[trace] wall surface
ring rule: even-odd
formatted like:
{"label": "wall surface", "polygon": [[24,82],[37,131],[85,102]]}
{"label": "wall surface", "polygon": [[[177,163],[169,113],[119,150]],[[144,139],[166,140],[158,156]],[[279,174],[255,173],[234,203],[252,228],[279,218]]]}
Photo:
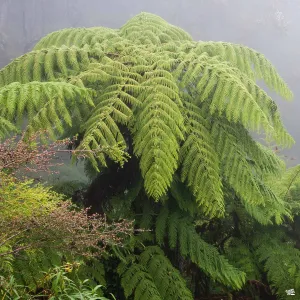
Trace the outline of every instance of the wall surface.
{"label": "wall surface", "polygon": [[300,43],[300,0],[150,0],[112,0],[108,1],[100,0],[0,0],[0,67],[4,66],[12,59],[30,50],[41,37],[50,32],[67,27],[79,27],[102,26],[117,28],[123,25],[129,18],[142,11],[152,12],[161,16],[169,22],[179,26],[187,31],[197,40],[219,40],[245,44],[265,54],[273,63],[294,92],[295,98],[291,104],[281,99],[274,97],[280,107],[285,124],[289,131],[295,138],[296,144],[293,148],[283,152],[290,157],[296,157],[291,163],[300,162],[300,123],[299,119],[300,107],[299,63]]}

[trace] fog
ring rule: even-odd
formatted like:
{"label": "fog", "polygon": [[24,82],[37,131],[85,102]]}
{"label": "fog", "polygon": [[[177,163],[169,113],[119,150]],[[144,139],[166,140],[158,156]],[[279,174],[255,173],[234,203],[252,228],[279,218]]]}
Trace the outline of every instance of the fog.
{"label": "fog", "polygon": [[143,11],[154,13],[162,17],[172,24],[179,26],[190,33],[195,40],[204,40],[225,41],[244,44],[261,52],[271,60],[294,93],[294,102],[286,102],[278,97],[274,97],[280,108],[285,125],[296,141],[296,145],[283,153],[294,159],[288,163],[293,164],[300,161],[300,131],[298,118],[300,110],[300,83],[299,61],[300,45],[300,0],[151,0],[113,0],[109,1],[93,0],[0,0],[0,67],[4,66],[12,59],[30,50],[40,38],[50,32],[67,27],[79,27],[102,26],[114,28],[120,27],[131,17]]}

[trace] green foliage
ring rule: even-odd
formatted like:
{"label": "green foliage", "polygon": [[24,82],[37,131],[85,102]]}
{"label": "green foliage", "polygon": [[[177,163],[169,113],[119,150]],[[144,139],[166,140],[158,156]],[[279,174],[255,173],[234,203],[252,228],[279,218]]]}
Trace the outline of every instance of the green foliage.
{"label": "green foliage", "polygon": [[[135,155],[140,158],[140,165],[147,195],[158,200],[169,191],[176,169],[182,168],[182,180],[187,183],[204,213],[210,216],[220,216],[224,214],[224,202],[222,188],[222,176],[241,197],[246,204],[260,204],[267,193],[261,181],[252,174],[272,169],[272,158],[265,149],[252,143],[252,148],[248,150],[245,146],[250,139],[246,130],[264,130],[268,138],[282,145],[290,145],[293,141],[284,129],[274,101],[255,83],[255,79],[264,79],[269,86],[286,98],[291,98],[292,94],[270,63],[264,56],[246,47],[224,43],[193,42],[188,34],[181,29],[170,25],[158,16],[143,13],[133,18],[119,30],[102,28],[80,29],[67,29],[53,33],[42,39],[33,51],[17,59],[0,71],[1,76],[0,103],[5,109],[1,112],[0,117],[12,123],[25,117],[29,119],[29,133],[44,127],[56,135],[62,134],[67,124],[82,134],[78,149],[92,150],[104,146],[112,147],[118,145],[125,151],[128,138],[123,129],[126,125],[132,135]],[[99,153],[96,159],[90,155],[94,168],[107,165],[107,158],[116,159],[116,155],[108,153]],[[82,126],[74,125],[74,120],[84,120]],[[266,156],[270,159],[266,161],[259,158]],[[235,138],[242,132],[244,138]]]}
{"label": "green foliage", "polygon": [[26,115],[30,124],[27,129],[29,133],[43,129],[47,129],[54,137],[54,133],[61,134],[64,132],[64,127],[68,126],[72,126],[72,120],[74,117],[82,119],[81,110],[87,110],[87,106],[93,106],[93,103],[90,91],[64,82],[38,82],[35,81],[23,84],[16,82],[7,85],[0,90],[0,104],[3,108],[1,111],[1,117],[10,122],[16,121],[18,124]]}
{"label": "green foliage", "polygon": [[27,287],[29,291],[33,292],[37,292],[40,287],[41,282],[45,276],[45,273],[51,269],[62,265],[65,259],[63,254],[56,251],[51,250],[47,249],[42,249],[35,251],[27,251],[21,254],[14,259],[13,264],[13,274],[18,284],[22,285]]}
{"label": "green foliage", "polygon": [[191,219],[187,216],[183,216],[178,211],[172,212],[171,210],[169,213],[166,207],[161,210],[156,222],[156,238],[159,245],[163,245],[165,236],[167,233],[169,247],[175,250],[177,246],[182,256],[188,258],[213,279],[226,285],[230,285],[233,289],[240,289],[243,285],[245,281],[245,274],[236,269],[229,264],[226,258],[225,258],[218,253],[217,249],[203,240],[197,232]]}
{"label": "green foliage", "polygon": [[281,199],[285,201],[286,204],[289,208],[295,215],[299,215],[300,211],[299,201],[300,199],[299,189],[300,187],[300,166],[298,165],[289,169],[284,172],[283,176],[276,180],[271,184],[273,190],[279,195]]}
{"label": "green foliage", "polygon": [[[11,259],[11,268],[9,273],[7,273],[7,278],[11,278],[11,282],[5,282],[4,279],[0,288],[0,293],[7,293],[20,295],[18,299],[31,299],[31,295],[50,296],[54,299],[108,299],[103,297],[103,293],[100,288],[105,284],[105,275],[103,265],[96,259],[77,262],[75,258],[65,252],[61,253],[50,249],[42,249],[37,251],[26,251]],[[72,263],[66,262],[71,261]]]}
{"label": "green foliage", "polygon": [[6,175],[0,172],[0,178],[1,184],[0,189],[1,193],[0,198],[0,227],[6,220],[10,220],[12,217],[17,218],[30,218],[33,214],[42,215],[47,214],[57,206],[58,201],[62,200],[61,196],[53,191],[48,187],[41,185],[42,184],[33,186],[33,180],[28,180],[21,182],[16,180],[12,177]]}
{"label": "green foliage", "polygon": [[280,299],[289,299],[289,295],[287,295],[286,290],[294,289],[297,296],[300,292],[300,250],[295,248],[294,242],[285,235],[284,232],[270,230],[260,235],[257,235],[253,243],[256,248],[256,252],[260,262],[263,262],[265,271],[266,271],[271,286]]}
{"label": "green foliage", "polygon": [[226,242],[225,251],[226,255],[231,263],[232,263],[237,267],[242,270],[246,273],[246,280],[261,280],[261,276],[257,260],[257,256],[253,252],[251,248],[251,244],[248,240],[248,245],[241,240],[237,238],[231,238]]}
{"label": "green foliage", "polygon": [[[0,71],[0,104],[3,108],[0,113],[0,137],[4,136],[13,130],[18,130],[24,121],[28,121],[27,134],[42,129],[48,130],[53,137],[78,134],[77,149],[86,151],[88,173],[91,165],[97,172],[115,162],[129,162],[122,165],[125,169],[137,158],[140,168],[133,167],[127,175],[135,179],[141,175],[141,180],[128,180],[125,192],[101,193],[97,199],[107,211],[110,217],[135,219],[136,226],[147,231],[138,233],[124,249],[114,249],[111,254],[119,264],[118,272],[126,299],[192,299],[200,285],[206,295],[211,290],[228,293],[244,288],[247,280],[263,280],[266,272],[268,282],[280,296],[284,296],[284,289],[299,288],[298,251],[290,244],[272,237],[270,243],[266,238],[269,228],[260,225],[281,225],[286,239],[292,233],[298,235],[293,228],[293,215],[300,211],[295,197],[299,194],[298,167],[283,174],[284,164],[268,146],[263,146],[252,138],[252,132],[263,134],[268,142],[274,142],[280,146],[291,146],[294,142],[282,123],[277,105],[265,91],[257,85],[257,80],[263,80],[269,88],[289,101],[293,94],[272,65],[263,55],[248,47],[222,42],[196,42],[184,31],[151,14],[142,13],[129,20],[121,29],[110,29],[101,27],[66,29],[52,33],[42,39],[32,51],[16,59]],[[95,262],[85,265],[83,271],[94,284],[100,284],[104,276],[102,266]],[[192,281],[188,285],[175,267]],[[280,285],[287,271],[289,276],[284,285]],[[93,155],[93,151],[100,148],[108,149]],[[25,282],[34,289],[38,285]],[[36,257],[31,265],[39,263]],[[259,236],[255,231],[258,227],[261,232]]]}
{"label": "green foliage", "polygon": [[181,277],[180,273],[176,270],[160,248],[156,246],[149,246],[137,257],[128,257],[126,261],[119,265],[118,272],[121,276],[121,283],[127,298],[134,293],[134,299],[193,299],[191,292],[186,286],[185,280]]}

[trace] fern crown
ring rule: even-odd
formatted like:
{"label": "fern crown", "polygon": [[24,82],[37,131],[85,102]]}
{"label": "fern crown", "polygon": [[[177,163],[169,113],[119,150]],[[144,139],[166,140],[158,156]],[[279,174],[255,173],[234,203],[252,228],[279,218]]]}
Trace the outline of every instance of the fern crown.
{"label": "fern crown", "polygon": [[[128,135],[133,141],[133,155],[139,158],[140,169],[148,196],[156,200],[167,194],[175,176],[189,188],[194,200],[207,216],[223,216],[225,211],[224,186],[229,187],[242,199],[242,203],[250,213],[254,214],[254,205],[265,207],[271,203],[282,204],[265,184],[264,179],[266,174],[278,174],[282,164],[272,152],[252,140],[249,131],[263,132],[268,140],[283,146],[290,146],[294,141],[284,128],[275,102],[256,84],[256,80],[264,80],[268,87],[286,99],[292,99],[292,93],[271,64],[263,55],[247,47],[235,44],[220,42],[196,42],[183,30],[168,23],[158,16],[147,13],[141,13],[130,20],[120,29],[110,29],[101,27],[65,29],[49,34],[38,43],[32,51],[16,59],[0,71],[0,133],[2,137],[20,126],[26,120],[28,133],[47,128],[55,138],[65,134],[81,134],[79,149],[92,150],[105,146],[112,147],[119,146],[124,153],[128,147]],[[113,150],[105,155],[100,152],[90,158],[95,170],[106,166],[108,158],[114,160],[116,157]]]}

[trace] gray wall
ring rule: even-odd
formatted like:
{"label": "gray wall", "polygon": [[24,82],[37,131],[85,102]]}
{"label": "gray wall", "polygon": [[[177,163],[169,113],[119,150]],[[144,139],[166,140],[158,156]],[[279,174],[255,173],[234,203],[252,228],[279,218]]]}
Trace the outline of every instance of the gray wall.
{"label": "gray wall", "polygon": [[289,156],[297,158],[289,163],[298,162],[299,156],[300,131],[298,117],[300,110],[300,104],[298,100],[300,93],[299,55],[300,51],[300,0],[151,0],[112,0],[108,1],[100,0],[0,0],[0,68],[12,59],[31,49],[37,40],[49,32],[67,27],[78,27],[103,26],[117,28],[123,25],[129,18],[142,11],[152,12],[159,15],[168,21],[183,28],[191,34],[195,40],[220,40],[244,44],[264,53],[273,63],[292,89],[295,96],[294,102],[289,103],[275,97],[281,110],[286,127],[296,140],[296,144],[292,149],[283,151]]}

